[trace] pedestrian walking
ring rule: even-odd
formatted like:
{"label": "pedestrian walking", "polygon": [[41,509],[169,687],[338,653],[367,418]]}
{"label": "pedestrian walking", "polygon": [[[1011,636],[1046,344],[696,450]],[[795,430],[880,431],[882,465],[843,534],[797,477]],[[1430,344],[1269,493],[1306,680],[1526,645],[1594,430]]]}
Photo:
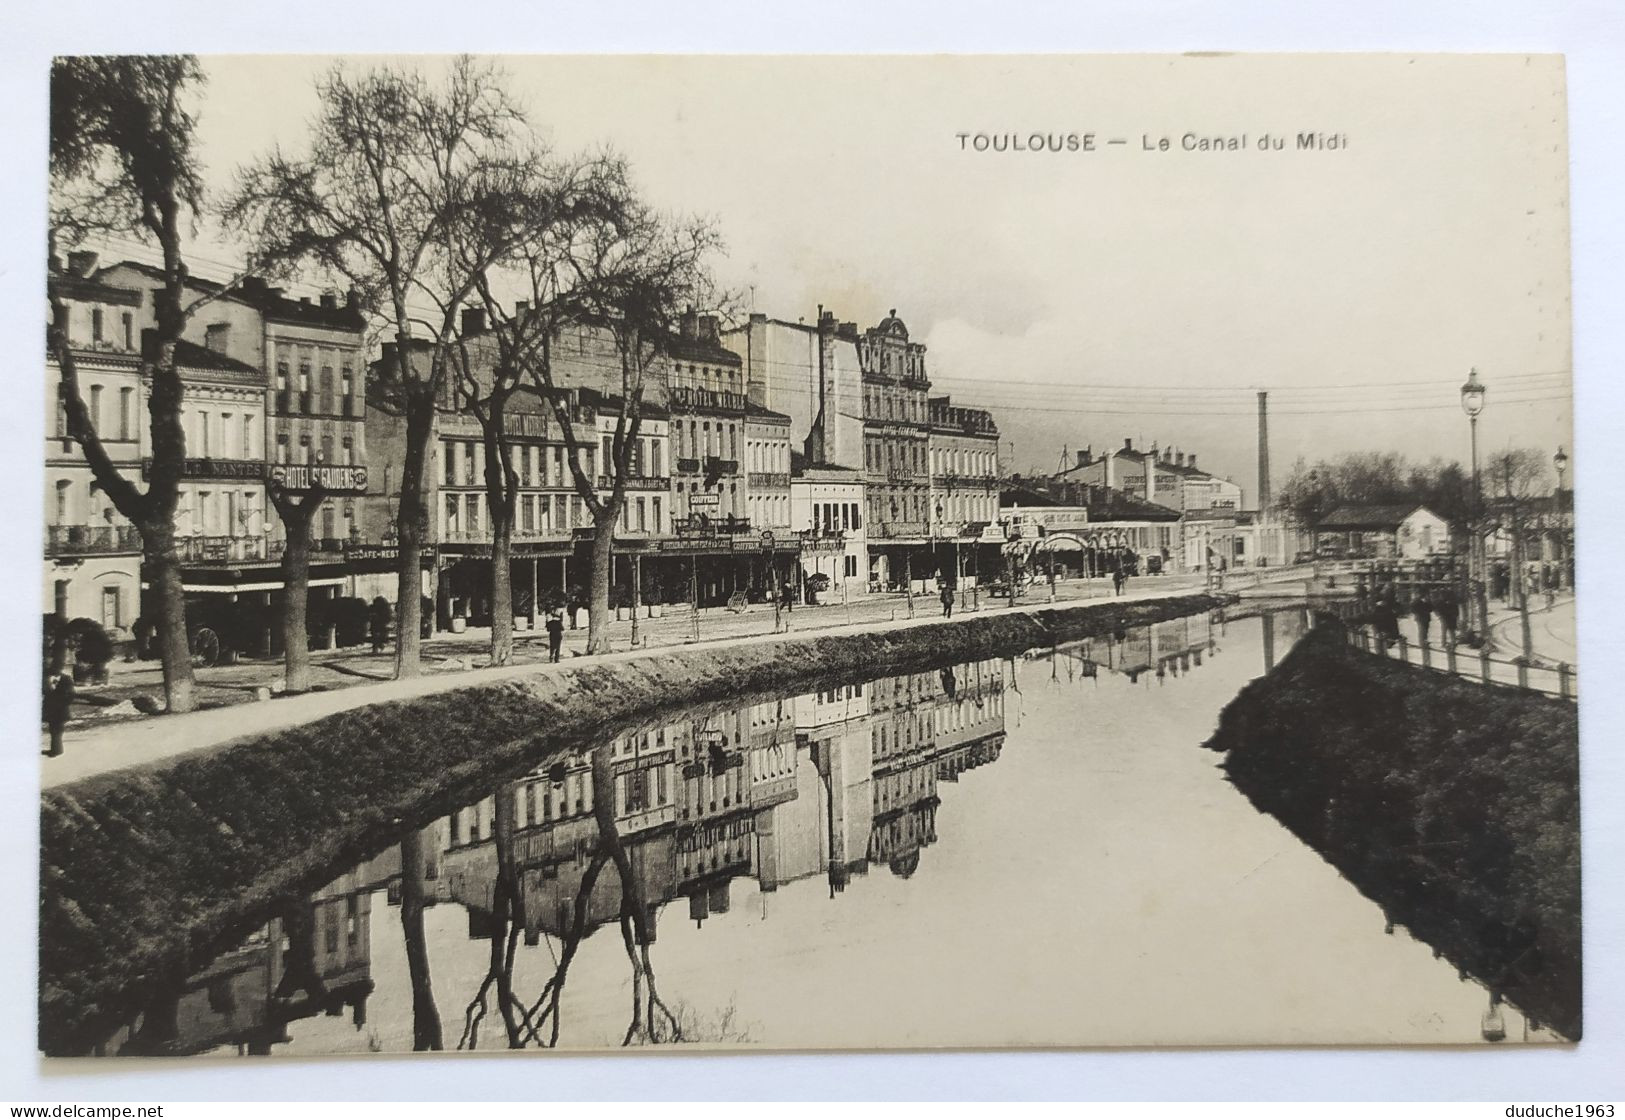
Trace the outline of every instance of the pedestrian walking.
{"label": "pedestrian walking", "polygon": [[72,677],[65,673],[58,673],[54,679],[46,681],[43,708],[43,721],[49,729],[50,741],[49,756],[55,757],[63,754],[63,732],[70,715],[74,692]]}
{"label": "pedestrian walking", "polygon": [[789,580],[783,580],[780,591],[780,600],[783,611],[789,612],[793,610],[793,602],[794,596],[792,584]]}
{"label": "pedestrian walking", "polygon": [[1112,577],[1115,595],[1122,595],[1127,578],[1126,574],[1120,566],[1113,571]]}
{"label": "pedestrian walking", "polygon": [[1414,598],[1412,604],[1412,613],[1417,626],[1419,637],[1419,644],[1424,647],[1428,646],[1429,633],[1433,612],[1433,607],[1428,594],[1425,590],[1419,592]]}
{"label": "pedestrian walking", "polygon": [[391,608],[389,602],[380,595],[371,602],[369,609],[369,626],[372,650],[373,654],[382,654],[388,641],[391,619]]}
{"label": "pedestrian walking", "polygon": [[1459,619],[1459,607],[1452,591],[1446,590],[1439,592],[1433,604],[1440,622],[1443,642],[1447,645],[1454,646],[1457,641],[1457,627]]}
{"label": "pedestrian walking", "polygon": [[1373,611],[1373,625],[1385,647],[1394,645],[1399,640],[1398,611],[1393,590],[1390,586],[1384,589]]}
{"label": "pedestrian walking", "polygon": [[564,626],[563,612],[561,608],[555,607],[548,612],[545,624],[548,636],[550,662],[556,663],[560,661]]}
{"label": "pedestrian walking", "polygon": [[943,608],[943,618],[951,617],[954,600],[954,590],[951,584],[944,583],[941,587],[939,595]]}

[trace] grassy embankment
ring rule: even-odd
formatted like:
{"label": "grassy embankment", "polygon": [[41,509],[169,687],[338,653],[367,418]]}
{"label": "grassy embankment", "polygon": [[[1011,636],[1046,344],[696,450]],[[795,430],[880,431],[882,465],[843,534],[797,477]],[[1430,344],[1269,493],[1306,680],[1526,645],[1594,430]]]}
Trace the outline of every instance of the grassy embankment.
{"label": "grassy embankment", "polygon": [[43,796],[40,925],[40,1042],[46,1053],[81,1053],[111,1024],[140,1007],[161,978],[187,974],[258,922],[277,900],[319,887],[335,867],[378,851],[403,829],[469,801],[487,784],[527,769],[561,747],[664,708],[913,671],[1052,644],[1211,609],[1222,601],[1203,594],[1118,604],[1088,604],[1027,613],[986,614],[919,627],[842,635],[793,635],[754,645],[678,647],[608,664],[583,659],[560,670],[359,708],[148,767],[123,770],[50,790]]}
{"label": "grassy embankment", "polygon": [[1470,975],[1569,1039],[1579,1039],[1581,1023],[1580,859],[1577,711],[1573,703],[1511,688],[1491,687],[1377,658],[1346,647],[1337,624],[1328,621],[1298,644],[1270,675],[1252,683],[1226,707],[1210,747],[1229,753],[1225,767],[1234,786],[1323,855],[1388,915]]}

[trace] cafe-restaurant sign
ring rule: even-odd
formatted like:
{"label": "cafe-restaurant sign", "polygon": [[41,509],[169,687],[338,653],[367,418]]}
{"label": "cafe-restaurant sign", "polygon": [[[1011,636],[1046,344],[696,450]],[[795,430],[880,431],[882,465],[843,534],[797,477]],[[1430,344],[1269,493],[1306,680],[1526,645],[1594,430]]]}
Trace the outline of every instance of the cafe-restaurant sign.
{"label": "cafe-restaurant sign", "polygon": [[319,486],[329,493],[364,493],[367,488],[367,472],[364,466],[317,464],[274,464],[268,474],[271,482],[291,491],[310,491]]}

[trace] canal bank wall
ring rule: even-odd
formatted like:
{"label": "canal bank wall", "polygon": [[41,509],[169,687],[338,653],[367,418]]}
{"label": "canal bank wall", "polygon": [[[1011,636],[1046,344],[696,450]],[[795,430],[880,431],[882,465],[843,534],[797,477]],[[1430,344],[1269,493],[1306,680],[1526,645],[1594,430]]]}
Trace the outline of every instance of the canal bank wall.
{"label": "canal bank wall", "polygon": [[1269,675],[1250,684],[1226,707],[1208,747],[1226,753],[1224,768],[1237,789],[1327,859],[1365,895],[1380,904],[1392,929],[1402,926],[1483,985],[1570,1040],[1581,1034],[1581,952],[1578,721],[1574,704],[1526,691],[1483,685],[1364,655],[1347,647],[1340,626],[1324,617]]}
{"label": "canal bank wall", "polygon": [[1017,611],[858,632],[793,634],[741,643],[668,648],[610,661],[585,659],[397,700],[361,705],[303,724],[51,787],[41,795],[40,1046],[48,1055],[81,1053],[143,1006],[157,987],[188,974],[257,926],[278,902],[318,888],[338,865],[368,857],[402,832],[465,803],[488,783],[523,772],[562,748],[671,709],[753,694],[782,693],[927,669],[1100,635],[1218,608],[1226,599],[1200,594]]}

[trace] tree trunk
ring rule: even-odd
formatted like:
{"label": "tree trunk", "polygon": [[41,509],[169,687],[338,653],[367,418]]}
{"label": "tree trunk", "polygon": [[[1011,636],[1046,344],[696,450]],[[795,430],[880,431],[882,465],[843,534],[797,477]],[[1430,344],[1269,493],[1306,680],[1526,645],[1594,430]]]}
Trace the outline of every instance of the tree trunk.
{"label": "tree trunk", "polygon": [[424,864],[421,833],[414,830],[403,836],[400,847],[401,883],[401,917],[413,998],[413,1038],[415,1051],[443,1050],[441,1022],[435,1003],[424,929],[422,884]]}
{"label": "tree trunk", "polygon": [[428,393],[415,391],[406,399],[406,445],[402,470],[400,499],[397,513],[398,557],[397,607],[398,621],[395,676],[399,679],[421,675],[420,651],[422,546],[427,517],[423,492],[423,478],[427,445],[432,431],[434,400]]}
{"label": "tree trunk", "polygon": [[492,628],[490,665],[503,665],[510,661],[513,650],[513,593],[511,575],[511,518],[492,510],[493,538],[491,564],[491,594]]}
{"label": "tree trunk", "polygon": [[167,711],[171,713],[189,712],[196,708],[195,682],[192,669],[185,610],[185,599],[180,562],[175,550],[172,522],[141,525],[145,564],[157,615],[155,633],[164,684]]}
{"label": "tree trunk", "polygon": [[285,673],[285,691],[290,694],[306,692],[310,687],[310,659],[307,635],[307,601],[308,597],[310,524],[317,504],[307,499],[308,509],[292,504],[286,510],[280,502],[276,507],[284,522],[287,538],[282,563],[284,594],[282,621]]}
{"label": "tree trunk", "polygon": [[610,647],[607,625],[609,617],[609,597],[613,538],[619,512],[618,503],[604,507],[595,522],[591,554],[589,613],[589,628],[586,653],[590,655],[608,653]]}

